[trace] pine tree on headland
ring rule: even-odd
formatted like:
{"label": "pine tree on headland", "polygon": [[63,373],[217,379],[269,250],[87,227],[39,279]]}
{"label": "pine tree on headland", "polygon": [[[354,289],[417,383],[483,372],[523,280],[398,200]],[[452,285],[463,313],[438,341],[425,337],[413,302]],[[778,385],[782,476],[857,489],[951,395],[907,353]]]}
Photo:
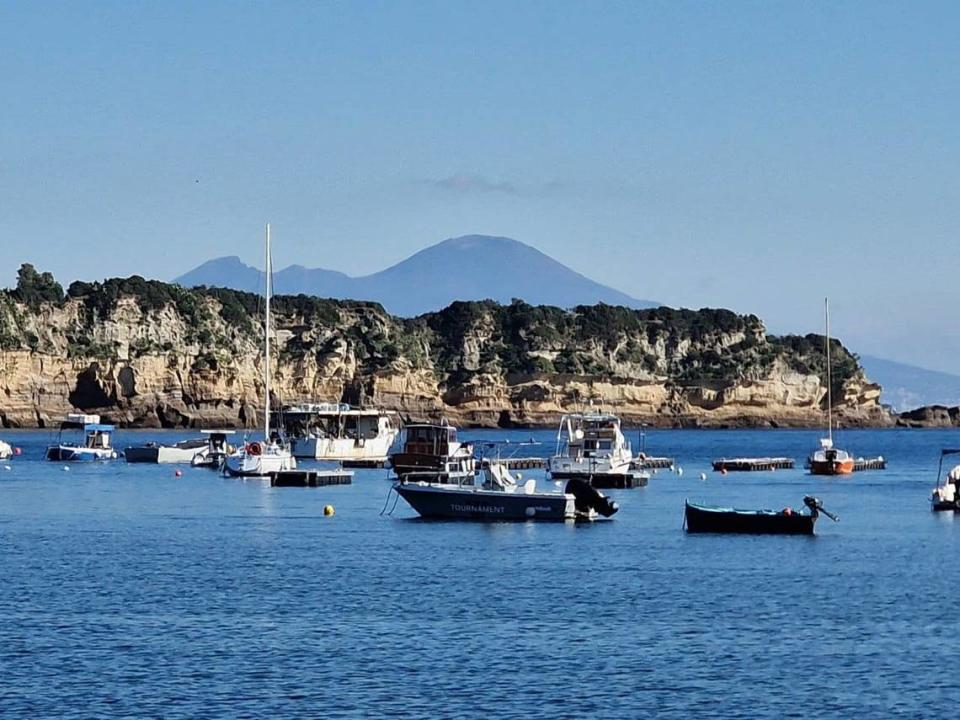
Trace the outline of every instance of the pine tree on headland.
{"label": "pine tree on headland", "polygon": [[18,280],[16,288],[12,293],[15,299],[29,306],[34,307],[42,303],[47,302],[61,304],[64,299],[64,292],[62,286],[58,283],[50,272],[39,273],[31,263],[23,263],[18,271]]}

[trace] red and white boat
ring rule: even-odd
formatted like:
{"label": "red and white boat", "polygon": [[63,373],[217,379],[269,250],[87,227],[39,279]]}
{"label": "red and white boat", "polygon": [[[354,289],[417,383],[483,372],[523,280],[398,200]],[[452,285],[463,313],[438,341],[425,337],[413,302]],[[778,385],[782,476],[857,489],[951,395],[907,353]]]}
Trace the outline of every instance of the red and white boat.
{"label": "red and white boat", "polygon": [[836,476],[852,474],[854,470],[855,460],[847,451],[835,448],[833,440],[832,401],[832,371],[830,347],[829,302],[825,299],[825,326],[826,334],[825,347],[827,371],[827,437],[820,440],[820,448],[811,454],[808,460],[808,467],[812,475],[829,476]]}

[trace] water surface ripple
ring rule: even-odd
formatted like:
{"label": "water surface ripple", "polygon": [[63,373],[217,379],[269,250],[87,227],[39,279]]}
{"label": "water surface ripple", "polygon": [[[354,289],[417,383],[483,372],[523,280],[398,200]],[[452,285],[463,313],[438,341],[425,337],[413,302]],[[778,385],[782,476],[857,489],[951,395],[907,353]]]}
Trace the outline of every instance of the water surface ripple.
{"label": "water surface ripple", "polygon": [[[927,503],[940,447],[959,444],[956,431],[849,431],[840,440],[856,455],[889,457],[891,469],[843,480],[812,479],[801,470],[720,476],[708,471],[711,458],[743,454],[804,456],[816,443],[817,433],[792,431],[663,431],[649,434],[650,452],[676,456],[686,473],[660,472],[647,488],[615,493],[623,509],[612,521],[586,525],[431,523],[416,520],[401,500],[393,517],[380,517],[389,486],[384,471],[359,471],[352,486],[320,489],[271,489],[260,482],[230,480],[202,470],[127,465],[63,466],[40,461],[48,433],[3,433],[26,453],[0,472],[0,706],[4,718],[123,716],[152,717],[595,717],[943,717],[955,714],[957,700],[955,627],[960,517],[932,514]],[[804,494],[815,493],[842,519],[838,525],[822,519],[815,538],[687,536],[681,530],[683,498],[748,507],[798,506]],[[550,440],[552,432],[473,432],[474,437]],[[119,432],[115,444],[183,437],[176,434]],[[326,503],[336,506],[336,517],[321,517]]]}

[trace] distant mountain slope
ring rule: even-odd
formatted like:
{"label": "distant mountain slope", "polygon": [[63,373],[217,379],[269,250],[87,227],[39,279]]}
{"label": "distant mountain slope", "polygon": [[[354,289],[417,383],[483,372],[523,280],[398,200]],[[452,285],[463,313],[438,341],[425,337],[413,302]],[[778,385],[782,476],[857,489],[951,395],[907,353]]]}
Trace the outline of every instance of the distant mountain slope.
{"label": "distant mountain slope", "polygon": [[[421,251],[394,266],[368,276],[353,278],[339,272],[323,269],[310,269],[295,265],[276,272],[274,276],[275,291],[279,294],[302,294],[341,299],[369,300],[381,303],[389,312],[403,316],[414,316],[445,307],[453,301],[491,299],[505,304],[518,297],[531,304],[564,307],[602,303],[638,308],[656,307],[659,303],[637,299],[585,277],[530,246],[510,238],[470,235],[444,241]],[[261,271],[243,264],[236,256],[208,261],[173,281],[185,287],[205,285],[257,292],[262,286]]]}
{"label": "distant mountain slope", "polygon": [[952,406],[960,405],[960,376],[925,369],[905,364],[869,356],[862,356],[861,362],[868,376],[883,387],[882,402],[891,406],[894,410],[901,412],[923,406],[939,405]]}

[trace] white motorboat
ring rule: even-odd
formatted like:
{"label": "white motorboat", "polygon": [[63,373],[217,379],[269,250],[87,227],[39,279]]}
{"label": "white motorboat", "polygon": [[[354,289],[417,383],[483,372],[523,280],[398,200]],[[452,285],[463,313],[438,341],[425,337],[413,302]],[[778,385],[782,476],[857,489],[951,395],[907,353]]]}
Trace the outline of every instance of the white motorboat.
{"label": "white motorboat", "polygon": [[0,460],[6,460],[10,459],[14,455],[14,451],[13,447],[8,443],[4,441],[0,440]]}
{"label": "white motorboat", "polygon": [[937,486],[933,489],[931,497],[932,510],[937,511],[955,511],[960,512],[960,464],[954,467],[944,475],[944,461],[949,456],[960,455],[960,448],[948,448],[941,451],[937,482]]}
{"label": "white motorboat", "polygon": [[[100,416],[93,414],[68,414],[66,421],[61,423],[57,444],[47,448],[46,459],[52,461],[75,462],[107,461],[117,459],[119,455],[110,442],[114,426],[100,423]],[[77,431],[83,434],[82,444],[78,442],[71,443],[64,441],[64,431]]]}
{"label": "white motorboat", "polygon": [[593,520],[599,515],[610,517],[618,511],[618,505],[581,480],[569,480],[563,491],[538,491],[534,478],[522,482],[519,476],[513,476],[503,464],[493,462],[484,466],[482,484],[438,482],[435,473],[408,473],[395,483],[394,489],[421,517],[431,519],[451,519],[495,521],[564,520]]}
{"label": "white motorboat", "polygon": [[390,463],[397,476],[401,478],[411,473],[416,473],[421,477],[431,475],[441,482],[463,483],[472,484],[477,467],[473,444],[458,441],[456,428],[445,423],[440,425],[426,424],[407,425],[402,432],[403,439],[401,449],[390,456]]}
{"label": "white motorboat", "polygon": [[623,435],[619,418],[611,414],[590,412],[564,415],[558,428],[556,452],[554,456],[548,459],[547,467],[551,477],[555,479],[579,479],[590,480],[599,476],[627,477],[634,474],[631,466],[634,459],[629,441]]}
{"label": "white motorboat", "polygon": [[248,476],[265,477],[272,474],[296,469],[296,461],[288,447],[281,443],[279,437],[271,436],[270,425],[271,416],[270,371],[270,305],[272,290],[272,260],[270,250],[270,227],[267,223],[265,245],[265,332],[264,357],[264,441],[246,442],[242,448],[226,457],[223,464],[223,473],[232,476]]}
{"label": "white motorboat", "polygon": [[236,448],[228,442],[228,438],[236,432],[232,430],[205,429],[200,432],[206,436],[207,442],[206,450],[194,456],[190,464],[196,467],[203,467],[219,469],[223,464],[227,456],[236,452]]}
{"label": "white motorboat", "polygon": [[399,414],[394,411],[362,408],[353,408],[349,405],[336,403],[290,405],[283,409],[280,420],[291,443],[293,455],[298,458],[340,462],[348,465],[374,467],[382,467],[387,461],[389,452],[400,432]]}
{"label": "white motorboat", "polygon": [[171,445],[164,445],[152,442],[141,446],[129,447],[124,450],[124,457],[128,463],[187,464],[198,466],[212,464],[219,465],[225,455],[235,450],[226,443],[226,437],[235,431],[229,430],[202,430],[203,437],[183,440]]}

